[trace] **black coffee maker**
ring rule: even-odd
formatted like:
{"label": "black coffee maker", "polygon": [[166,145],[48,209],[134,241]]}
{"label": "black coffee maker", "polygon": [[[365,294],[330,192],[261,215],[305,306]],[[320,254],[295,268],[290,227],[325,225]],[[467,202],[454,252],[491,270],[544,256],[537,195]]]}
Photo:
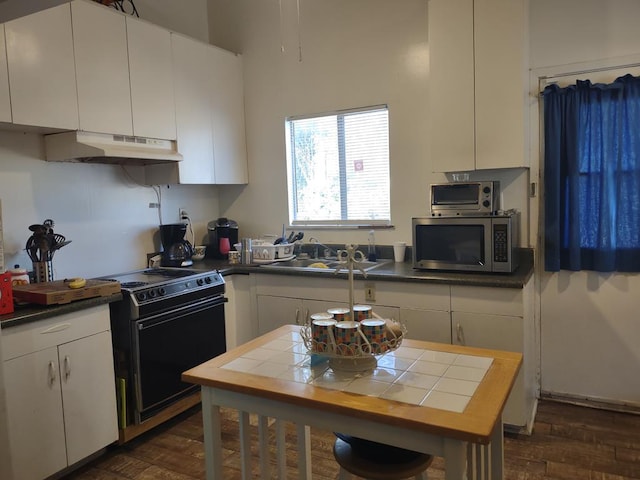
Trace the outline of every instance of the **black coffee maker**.
{"label": "black coffee maker", "polygon": [[163,249],[161,256],[161,266],[168,267],[180,267],[191,266],[193,263],[191,259],[193,252],[193,247],[189,241],[184,238],[187,228],[187,224],[181,223],[176,224],[168,224],[160,225],[160,236]]}
{"label": "black coffee maker", "polygon": [[233,220],[222,217],[208,223],[208,232],[209,244],[206,250],[206,257],[216,259],[227,259],[229,251],[234,249],[234,244],[238,243],[238,224]]}

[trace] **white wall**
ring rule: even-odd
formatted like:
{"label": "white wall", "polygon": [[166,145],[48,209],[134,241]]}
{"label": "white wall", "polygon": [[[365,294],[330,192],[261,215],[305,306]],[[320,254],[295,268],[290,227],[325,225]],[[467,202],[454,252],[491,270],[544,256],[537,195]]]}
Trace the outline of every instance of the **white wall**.
{"label": "white wall", "polygon": [[[429,134],[427,125],[428,105],[427,93],[428,81],[427,0],[344,0],[300,1],[300,25],[297,20],[296,0],[282,0],[282,17],[276,1],[252,0],[209,0],[210,43],[244,54],[245,102],[249,164],[249,185],[245,187],[226,187],[221,190],[220,205],[224,213],[240,223],[243,234],[256,235],[279,232],[288,219],[284,126],[285,116],[315,113],[387,103],[390,114],[391,219],[396,229],[376,231],[376,241],[380,244],[389,244],[396,239],[411,242],[411,216],[428,215],[428,185],[446,178],[440,174],[433,174],[428,154]],[[471,176],[480,179],[500,179],[504,187],[506,207],[526,210],[526,169],[506,172],[487,172]],[[314,236],[326,243],[355,242],[366,245],[367,230],[333,231],[306,231],[306,238]],[[525,233],[523,243],[528,244]]]}
{"label": "white wall", "polygon": [[[544,273],[540,267],[541,315],[541,387],[543,391],[567,396],[640,406],[640,382],[637,375],[640,370],[640,323],[637,318],[640,307],[640,274],[599,274],[592,272],[562,272],[558,274]],[[536,0],[531,2],[531,61],[534,76],[550,67],[556,72],[569,72],[584,69],[586,64],[603,65],[626,64],[629,56],[640,54],[640,44],[638,40],[637,20],[640,16],[640,2],[629,0]]]}

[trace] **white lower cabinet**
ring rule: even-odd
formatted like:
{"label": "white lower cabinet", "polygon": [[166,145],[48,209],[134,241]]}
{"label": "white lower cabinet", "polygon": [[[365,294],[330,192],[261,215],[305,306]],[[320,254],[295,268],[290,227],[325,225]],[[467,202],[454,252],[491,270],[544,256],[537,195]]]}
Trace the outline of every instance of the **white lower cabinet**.
{"label": "white lower cabinet", "polygon": [[[498,288],[411,282],[356,280],[353,302],[369,304],[380,317],[399,319],[407,328],[406,338],[441,343],[519,352],[523,354],[523,364],[503,414],[504,423],[518,430],[531,431],[539,390],[539,333],[535,326],[533,306],[533,278],[522,288]],[[347,282],[343,279],[313,277],[265,275],[255,274],[257,334],[261,335],[286,324],[302,323],[309,314],[326,310],[332,307],[349,305]],[[375,301],[365,301],[365,285],[373,289]]]}
{"label": "white lower cabinet", "polygon": [[109,329],[109,309],[106,305],[73,314],[68,314],[39,322],[5,329],[2,334],[5,383],[7,390],[7,401],[9,440],[15,478],[23,480],[41,480],[93,454],[118,439],[115,386],[111,335]]}
{"label": "white lower cabinet", "polygon": [[451,286],[451,317],[452,339],[454,344],[476,347],[518,352],[523,354],[523,363],[503,413],[503,422],[515,428],[531,432],[538,398],[539,344],[535,326],[533,311],[533,279],[521,289],[513,289],[481,287]]}
{"label": "white lower cabinet", "polygon": [[347,303],[296,298],[265,295],[257,295],[258,327],[258,331],[259,335],[269,332],[281,326],[288,324],[303,324],[311,313],[326,312],[328,308],[339,307],[347,307]]}
{"label": "white lower cabinet", "polygon": [[450,312],[407,308],[400,308],[400,319],[407,329],[407,333],[406,338],[411,339],[451,344],[451,327]]}

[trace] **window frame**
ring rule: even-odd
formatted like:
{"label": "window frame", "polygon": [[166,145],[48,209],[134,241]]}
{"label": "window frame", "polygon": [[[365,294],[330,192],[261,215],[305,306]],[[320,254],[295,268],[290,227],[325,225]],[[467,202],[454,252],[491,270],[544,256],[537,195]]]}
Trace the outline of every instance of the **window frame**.
{"label": "window frame", "polygon": [[[379,104],[362,107],[300,115],[293,115],[285,117],[285,144],[287,183],[287,197],[289,226],[301,228],[328,229],[377,229],[394,228],[391,219],[392,212],[391,205],[391,186],[390,182],[391,170],[389,106],[385,104]],[[353,220],[294,220],[297,198],[295,192],[295,171],[293,161],[291,144],[293,140],[292,136],[291,123],[300,120],[311,119],[332,116],[337,116],[339,121],[344,125],[344,116],[356,113],[364,113],[378,110],[385,110],[387,114],[387,141],[389,145],[388,161],[389,181],[389,218],[378,220],[363,219]],[[341,212],[345,207],[344,197],[346,194],[346,172],[344,139],[339,134],[337,147],[340,152],[339,158],[340,182]]]}

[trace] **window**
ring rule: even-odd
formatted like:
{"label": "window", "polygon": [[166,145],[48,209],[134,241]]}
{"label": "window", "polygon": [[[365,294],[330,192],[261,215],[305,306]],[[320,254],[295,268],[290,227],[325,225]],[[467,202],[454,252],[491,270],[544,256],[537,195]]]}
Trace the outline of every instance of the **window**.
{"label": "window", "polygon": [[640,270],[640,78],[626,75],[609,84],[593,84],[589,81],[579,81],[574,85],[563,88],[553,85],[544,89],[545,173],[545,267],[547,271],[570,270],[618,271],[633,272]]}
{"label": "window", "polygon": [[389,225],[390,220],[389,144],[388,109],[385,105],[360,109],[335,112],[311,116],[286,118],[286,139],[290,221],[292,225],[319,226]]}

